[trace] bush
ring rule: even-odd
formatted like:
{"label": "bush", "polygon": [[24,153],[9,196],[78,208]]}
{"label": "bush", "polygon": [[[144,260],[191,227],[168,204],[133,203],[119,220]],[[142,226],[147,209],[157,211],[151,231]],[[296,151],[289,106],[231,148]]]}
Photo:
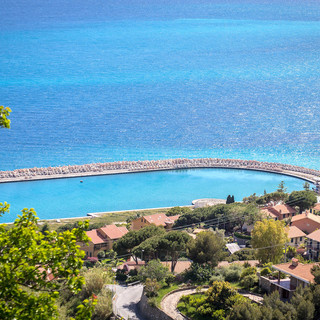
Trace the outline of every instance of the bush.
{"label": "bush", "polygon": [[251,240],[251,236],[236,232],[234,234],[235,237],[246,240]]}
{"label": "bush", "polygon": [[105,251],[99,251],[97,255],[98,259],[102,259],[105,258],[105,254],[106,256]]}
{"label": "bush", "polygon": [[98,294],[103,288],[107,281],[108,277],[108,276],[103,269],[104,268],[94,268],[87,270],[84,274],[85,282],[85,286],[84,284],[83,289],[86,297],[90,297],[93,294]]}
{"label": "bush", "polygon": [[242,271],[241,275],[241,279],[242,279],[247,276],[249,275],[253,275],[251,274],[255,275],[257,271],[256,267],[251,267],[251,266],[246,268]]}
{"label": "bush", "polygon": [[158,291],[161,287],[161,285],[154,279],[147,278],[145,282],[145,288],[144,286],[145,292],[147,297],[156,297],[158,295]]}
{"label": "bush", "polygon": [[94,309],[94,311],[92,319],[95,320],[102,320],[109,319],[112,313],[112,294],[110,290],[102,290],[102,291],[97,297],[97,303]]}
{"label": "bush", "polygon": [[269,267],[266,267],[262,269],[260,273],[261,276],[266,276],[272,273],[272,272]]}
{"label": "bush", "polygon": [[138,274],[141,280],[144,281],[148,278],[151,279],[156,279],[157,281],[161,281],[165,279],[169,274],[169,271],[167,267],[162,265],[160,261],[158,260],[151,260],[147,265],[142,267],[138,272]]}
{"label": "bush", "polygon": [[122,281],[126,281],[127,279],[127,275],[126,275],[124,270],[122,270],[118,269],[116,273],[116,280],[122,282]]}
{"label": "bush", "polygon": [[254,286],[258,284],[258,278],[256,274],[250,274],[245,276],[244,276],[240,282],[241,285],[244,289],[249,290],[254,287]]}
{"label": "bush", "polygon": [[186,281],[191,280],[192,282],[201,283],[209,282],[214,273],[214,271],[213,267],[207,264],[205,265],[198,264],[196,263],[192,263],[190,268],[184,274],[184,280]]}
{"label": "bush", "polygon": [[235,282],[239,281],[241,275],[242,269],[243,271],[243,266],[239,264],[231,264],[231,265],[224,267],[219,267],[215,269],[215,275],[210,279],[212,280],[214,279],[227,281],[230,282]]}

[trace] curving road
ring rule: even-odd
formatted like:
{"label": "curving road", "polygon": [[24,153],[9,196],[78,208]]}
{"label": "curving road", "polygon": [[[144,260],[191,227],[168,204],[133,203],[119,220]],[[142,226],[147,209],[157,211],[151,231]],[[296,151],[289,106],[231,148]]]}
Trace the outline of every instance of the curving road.
{"label": "curving road", "polygon": [[118,285],[109,285],[108,288],[116,293],[113,299],[113,312],[117,315],[123,317],[124,319],[137,320],[146,320],[142,317],[141,317],[138,311],[137,304],[140,300],[142,295],[143,289],[143,285],[139,284],[134,286],[127,287]]}

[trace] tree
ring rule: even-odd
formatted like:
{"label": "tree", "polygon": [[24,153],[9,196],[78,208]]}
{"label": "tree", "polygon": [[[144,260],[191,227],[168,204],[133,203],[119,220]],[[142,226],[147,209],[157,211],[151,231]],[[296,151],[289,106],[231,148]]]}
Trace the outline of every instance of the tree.
{"label": "tree", "polygon": [[168,216],[183,215],[189,213],[193,212],[192,211],[189,207],[183,207],[175,206],[177,207],[172,207],[171,210],[170,208],[166,214]]}
{"label": "tree", "polygon": [[263,221],[259,221],[255,223],[254,228],[251,234],[252,238],[251,243],[253,247],[257,249],[257,257],[261,263],[267,263],[269,262],[278,263],[283,253],[283,249],[284,245],[288,242],[288,236],[283,222],[279,221],[264,219]]}
{"label": "tree", "polygon": [[285,186],[284,180],[283,182],[282,180],[278,186],[277,192],[287,193],[286,192],[287,188]]}
{"label": "tree", "polygon": [[191,241],[192,237],[185,232],[177,231],[169,231],[171,232],[167,232],[159,241],[159,244],[158,249],[168,253],[167,254],[171,256],[171,272],[174,272],[175,267],[177,263],[178,259],[182,253],[185,253],[187,248],[188,242]]}
{"label": "tree", "polygon": [[305,191],[309,191],[310,189],[310,184],[306,181],[303,185],[303,187]]}
{"label": "tree", "polygon": [[258,306],[248,301],[243,301],[243,302],[235,304],[232,308],[230,313],[227,318],[227,320],[257,320],[261,319],[261,312]]}
{"label": "tree", "polygon": [[[44,236],[38,229],[36,212],[32,209],[23,209],[21,214],[15,221],[13,227],[7,230],[4,225],[0,225],[0,319],[54,319],[58,318],[56,303],[61,290],[67,288],[75,293],[80,291],[84,282],[84,278],[80,274],[84,252],[79,250],[78,242],[84,242],[89,241],[84,231],[88,222],[79,222],[78,228],[58,234],[54,231],[46,231]],[[78,319],[87,319],[91,317],[93,301],[87,300],[86,306],[79,307]],[[9,210],[9,204],[0,202],[0,216]]]}
{"label": "tree", "polygon": [[298,206],[301,214],[303,211],[312,207],[317,203],[317,198],[314,192],[312,191],[302,190],[304,191],[293,191],[289,196],[289,198],[287,202],[290,206]]}
{"label": "tree", "polygon": [[2,106],[0,106],[0,128],[10,128],[10,121],[8,117],[9,117],[11,110],[10,108]]}
{"label": "tree", "polygon": [[154,279],[159,282],[163,280],[168,276],[169,272],[168,268],[167,267],[162,265],[160,261],[161,260],[151,260],[147,265],[142,267],[138,272],[139,277],[142,281],[146,281],[147,278]]}
{"label": "tree", "polygon": [[223,250],[225,245],[224,239],[215,233],[210,231],[200,232],[195,239],[190,240],[188,247],[187,253],[190,259],[197,263],[201,264],[210,262],[214,266],[216,266],[223,256],[224,254]]}
{"label": "tree", "polygon": [[[113,249],[118,255],[122,255],[127,254],[132,252],[134,248],[138,246],[147,239],[158,235],[162,235],[166,233],[165,229],[161,227],[158,227],[154,225],[150,225],[143,228],[137,231],[135,230],[129,232],[122,237],[113,244]],[[138,257],[136,255],[134,258],[137,264],[138,261]]]}

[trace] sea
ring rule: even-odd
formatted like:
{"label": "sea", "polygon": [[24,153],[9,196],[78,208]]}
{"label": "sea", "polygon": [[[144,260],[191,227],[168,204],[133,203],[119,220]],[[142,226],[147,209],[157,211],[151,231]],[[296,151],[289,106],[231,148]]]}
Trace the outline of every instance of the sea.
{"label": "sea", "polygon": [[0,170],[126,160],[211,157],[249,159],[287,163],[320,169],[320,0],[310,0],[109,0],[0,0],[0,104],[12,108],[11,130],[0,130]]}
{"label": "sea", "polygon": [[[320,169],[320,0],[121,0],[117,1],[103,0],[0,0],[0,104],[12,108],[10,130],[0,129],[0,170],[130,160],[207,157],[249,159],[286,163]],[[0,203],[6,199],[6,189],[1,191]],[[13,202],[21,195],[17,190]],[[186,200],[177,203],[189,204]]]}

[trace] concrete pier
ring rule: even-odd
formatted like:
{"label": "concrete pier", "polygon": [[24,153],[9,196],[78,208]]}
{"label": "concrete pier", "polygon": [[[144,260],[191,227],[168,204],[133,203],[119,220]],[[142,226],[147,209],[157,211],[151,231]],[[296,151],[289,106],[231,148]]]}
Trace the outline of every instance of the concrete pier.
{"label": "concrete pier", "polygon": [[77,177],[93,176],[100,175],[117,174],[166,170],[190,169],[199,168],[215,168],[238,169],[261,171],[281,174],[303,179],[312,183],[319,187],[320,183],[320,171],[303,167],[279,163],[265,162],[250,160],[230,159],[208,158],[200,158],[198,159],[172,159],[156,160],[134,161],[124,161],[67,166],[39,168],[34,168],[18,169],[11,171],[0,171],[0,183],[38,180]]}

